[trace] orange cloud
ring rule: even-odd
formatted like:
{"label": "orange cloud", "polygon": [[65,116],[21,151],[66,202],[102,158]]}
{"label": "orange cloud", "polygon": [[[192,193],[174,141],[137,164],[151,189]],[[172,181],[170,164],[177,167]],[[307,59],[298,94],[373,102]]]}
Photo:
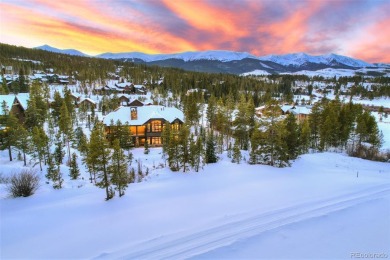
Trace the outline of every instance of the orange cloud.
{"label": "orange cloud", "polygon": [[172,1],[166,0],[164,2],[166,6],[183,19],[187,21],[196,28],[203,30],[214,32],[222,32],[226,34],[234,34],[238,36],[242,35],[241,31],[234,22],[229,16],[229,14],[224,13],[220,10],[212,7],[208,5],[201,1]]}
{"label": "orange cloud", "polygon": [[121,1],[115,2],[102,0],[64,1],[40,0],[24,0],[24,2],[9,0],[1,0],[0,5],[0,34],[2,42],[31,47],[44,44],[53,45],[58,48],[74,48],[89,54],[98,54],[104,52],[114,52],[137,51],[148,53],[168,53],[188,51],[219,49],[250,52],[256,55],[279,54],[295,52],[308,52],[312,54],[321,54],[325,52],[333,52],[354,56],[371,61],[388,61],[390,31],[386,25],[390,22],[383,10],[390,8],[385,0],[369,1],[331,1],[303,0],[293,3],[285,0],[265,1],[233,1],[227,5],[220,1],[197,0],[193,1]]}
{"label": "orange cloud", "polygon": [[321,1],[309,1],[307,5],[299,9],[298,11],[292,12],[283,19],[277,22],[258,27],[258,32],[263,33],[261,34],[269,35],[271,44],[266,44],[262,50],[263,54],[267,54],[271,53],[276,54],[282,54],[292,52],[300,52],[307,51],[308,47],[305,38],[309,31],[309,27],[308,20],[321,6]]}
{"label": "orange cloud", "polygon": [[351,43],[348,49],[347,54],[361,59],[370,62],[379,62],[390,63],[390,42],[389,44],[390,36],[390,18],[386,18],[363,29],[358,37],[349,39]]}
{"label": "orange cloud", "polygon": [[[6,32],[7,35],[32,35],[36,38],[49,39],[42,43],[52,44],[59,48],[76,48],[90,54],[96,54],[108,51],[114,52],[133,51],[138,51],[150,53],[157,53],[164,49],[168,50],[174,46],[176,51],[179,49],[195,49],[192,44],[180,38],[170,34],[153,31],[148,27],[129,21],[110,16],[90,6],[80,4],[79,8],[71,8],[63,2],[56,2],[40,0],[35,3],[54,11],[59,10],[60,15],[68,15],[72,17],[75,22],[68,22],[51,15],[51,13],[43,13],[38,9],[37,11],[4,3],[0,4],[2,10],[12,10],[12,12],[4,13],[11,29]],[[157,46],[154,42],[154,36],[164,43]],[[26,26],[28,26],[28,33]]]}

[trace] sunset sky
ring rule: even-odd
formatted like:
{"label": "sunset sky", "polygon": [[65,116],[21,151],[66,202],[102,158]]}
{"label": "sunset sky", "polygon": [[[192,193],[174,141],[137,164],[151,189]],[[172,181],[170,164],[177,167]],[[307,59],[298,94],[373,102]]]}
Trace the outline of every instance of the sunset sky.
{"label": "sunset sky", "polygon": [[108,52],[125,52],[138,51],[148,53],[172,53],[188,51],[213,50],[226,50],[248,52],[258,56],[270,54],[283,54],[297,52],[306,52],[313,55],[332,53],[350,56],[370,62],[390,62],[390,0],[384,0],[270,0],[227,1],[219,0],[140,0],[136,1],[124,0],[116,1],[98,0],[0,0],[0,42],[28,47],[34,47],[46,44],[62,49],[73,48],[92,55]]}

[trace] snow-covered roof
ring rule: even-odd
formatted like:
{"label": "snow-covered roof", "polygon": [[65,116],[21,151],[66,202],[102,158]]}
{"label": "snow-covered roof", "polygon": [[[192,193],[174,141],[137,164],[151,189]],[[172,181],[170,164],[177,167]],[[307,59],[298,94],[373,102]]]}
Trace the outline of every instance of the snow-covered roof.
{"label": "snow-covered roof", "polygon": [[80,102],[80,103],[85,101],[88,102],[92,103],[96,105],[96,101],[93,100],[89,98],[83,98]]}
{"label": "snow-covered roof", "polygon": [[284,105],[282,106],[281,107],[281,108],[283,112],[284,113],[285,113],[294,107],[291,105]]}
{"label": "snow-covered roof", "polygon": [[18,100],[20,104],[24,109],[25,110],[27,109],[29,97],[29,93],[19,93],[16,97]]}
{"label": "snow-covered roof", "polygon": [[132,83],[130,82],[126,82],[122,83],[116,83],[115,85],[120,88],[124,88],[132,85]]}
{"label": "snow-covered roof", "polygon": [[290,109],[290,112],[294,114],[303,114],[307,115],[311,114],[311,107],[303,106],[297,106],[293,109]]}
{"label": "snow-covered roof", "polygon": [[0,95],[0,115],[4,115],[4,112],[2,107],[4,100],[6,104],[6,105],[8,108],[8,112],[11,111],[15,98],[15,95],[11,94],[13,95]]}
{"label": "snow-covered roof", "polygon": [[137,107],[137,119],[131,121],[131,111],[132,107],[121,107],[117,109],[117,110],[106,115],[102,122],[106,125],[110,125],[111,121],[117,122],[119,119],[123,124],[127,122],[131,125],[142,125],[151,119],[164,119],[172,123],[175,119],[179,119],[180,121],[184,121],[184,116],[183,112],[176,108],[172,107],[167,107],[156,105]]}

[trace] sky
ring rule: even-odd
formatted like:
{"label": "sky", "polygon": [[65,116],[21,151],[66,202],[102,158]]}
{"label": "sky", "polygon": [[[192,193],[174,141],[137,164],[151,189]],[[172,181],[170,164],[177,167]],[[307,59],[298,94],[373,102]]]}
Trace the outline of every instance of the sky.
{"label": "sky", "polygon": [[119,0],[115,1],[105,0],[0,0],[0,42],[19,46],[34,47],[46,44],[61,49],[76,49],[91,55],[109,52],[129,52],[136,51],[153,54],[160,53],[173,53],[189,51],[224,50],[247,52],[257,56],[303,52],[315,55],[334,53],[361,59],[370,62],[390,62],[390,0],[222,0]]}

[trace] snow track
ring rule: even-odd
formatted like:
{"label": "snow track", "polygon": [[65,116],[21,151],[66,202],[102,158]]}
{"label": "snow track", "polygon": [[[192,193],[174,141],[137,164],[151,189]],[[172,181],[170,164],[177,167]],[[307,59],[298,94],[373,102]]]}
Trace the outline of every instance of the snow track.
{"label": "snow track", "polygon": [[140,259],[186,259],[215,249],[233,244],[237,241],[255,236],[267,231],[279,228],[294,223],[328,214],[355,206],[359,204],[386,197],[390,194],[390,184],[376,186],[372,188],[328,199],[312,201],[262,213],[258,215],[247,217],[242,217],[241,219],[215,226],[209,228],[195,233],[186,233],[166,235],[147,241],[133,245],[129,245],[126,249],[111,253],[102,254],[96,258],[101,259],[101,258]]}

